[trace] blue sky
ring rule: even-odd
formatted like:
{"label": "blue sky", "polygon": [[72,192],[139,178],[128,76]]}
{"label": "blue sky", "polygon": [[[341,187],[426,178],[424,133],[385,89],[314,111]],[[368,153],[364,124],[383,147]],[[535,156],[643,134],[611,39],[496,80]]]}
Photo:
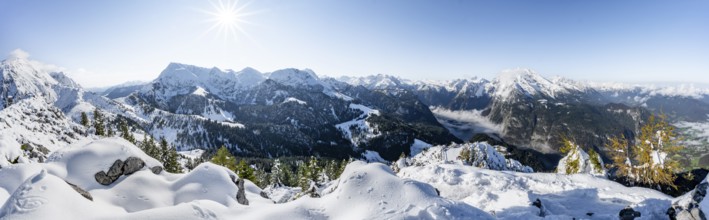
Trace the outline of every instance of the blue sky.
{"label": "blue sky", "polygon": [[291,67],[312,69],[320,75],[337,76],[360,76],[381,73],[413,79],[449,79],[477,76],[492,79],[500,70],[520,67],[533,69],[546,76],[562,76],[579,80],[636,82],[682,82],[709,83],[709,1],[655,1],[651,0],[595,1],[511,1],[435,1],[403,0],[399,1],[365,0],[340,1],[322,0],[275,0],[239,1],[236,6],[243,7],[238,25],[243,31],[225,36],[210,28],[214,23],[214,16],[204,11],[214,11],[219,1],[149,0],[96,1],[84,0],[53,1],[25,0],[0,0],[0,53],[8,53],[18,48],[28,52],[33,59],[63,67],[81,84],[88,87],[109,85],[134,80],[152,80],[172,61],[203,66],[237,70],[249,66],[265,72]]}

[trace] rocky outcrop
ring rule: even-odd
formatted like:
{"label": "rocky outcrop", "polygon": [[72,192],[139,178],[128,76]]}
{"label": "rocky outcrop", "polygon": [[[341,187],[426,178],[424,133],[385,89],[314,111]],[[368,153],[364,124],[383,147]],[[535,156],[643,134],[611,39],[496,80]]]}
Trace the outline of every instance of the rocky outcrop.
{"label": "rocky outcrop", "polygon": [[641,217],[641,213],[632,209],[633,208],[627,207],[626,207],[619,212],[619,219],[622,220],[633,220],[638,217]]}
{"label": "rocky outcrop", "polygon": [[675,204],[667,210],[666,214],[667,214],[669,218],[673,220],[677,219],[698,220],[707,220],[706,216],[700,208],[699,205],[704,199],[706,195],[707,191],[707,187],[709,187],[709,182],[703,182],[697,185],[692,193],[689,201],[684,204]]}
{"label": "rocky outcrop", "polygon": [[249,205],[249,201],[247,199],[245,195],[245,190],[244,183],[245,183],[244,179],[240,178],[235,182],[235,183],[238,188],[238,191],[236,196],[237,202],[243,205]]}
{"label": "rocky outcrop", "polygon": [[[130,175],[140,170],[145,166],[145,162],[139,158],[135,157],[128,157],[125,162],[119,159],[114,162],[107,172],[103,171],[100,171],[95,174],[95,178],[97,182],[103,185],[109,185],[116,181],[120,176],[125,175]],[[152,170],[156,167],[151,168],[152,172],[158,174],[162,169],[161,167],[155,166],[161,169],[158,171]]]}
{"label": "rocky outcrop", "polygon": [[74,184],[64,181],[69,185],[76,191],[81,195],[87,199],[91,201],[93,201],[93,197],[90,194],[90,193],[79,187]]}

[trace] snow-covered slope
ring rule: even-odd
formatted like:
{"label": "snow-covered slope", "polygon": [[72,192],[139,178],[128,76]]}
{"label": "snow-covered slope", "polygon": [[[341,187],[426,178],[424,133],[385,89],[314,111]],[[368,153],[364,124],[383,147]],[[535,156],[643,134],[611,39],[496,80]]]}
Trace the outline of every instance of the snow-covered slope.
{"label": "snow-covered slope", "polygon": [[[497,171],[453,164],[431,164],[423,166],[414,166],[403,168],[397,175],[403,178],[408,178],[428,183],[440,190],[443,197],[464,202],[488,212],[501,219],[540,219],[540,209],[532,204],[539,198],[544,209],[544,216],[548,219],[617,219],[620,210],[630,205],[643,202],[648,202],[660,207],[653,212],[664,212],[668,208],[672,198],[654,190],[643,188],[633,187],[629,188],[615,182],[585,174],[568,175],[541,173],[526,174],[507,171]],[[656,219],[657,216],[649,216],[646,211],[640,219]]]}
{"label": "snow-covered slope", "polygon": [[[21,155],[25,159],[33,158],[40,161],[53,151],[69,145],[80,140],[87,139],[83,135],[85,129],[69,120],[60,110],[46,103],[45,100],[38,98],[26,98],[0,111],[0,136],[7,140],[6,144],[0,143],[0,154],[6,151],[19,147],[11,143],[17,143],[26,145],[26,152]],[[11,155],[0,155],[0,160],[6,157],[13,161],[17,155],[13,154]]]}
{"label": "snow-covered slope", "polygon": [[[75,145],[55,152],[50,158],[48,163],[36,164],[18,164],[0,169],[0,204],[4,204],[0,212],[0,216],[11,219],[147,219],[313,219],[389,219],[393,218],[440,219],[492,219],[489,214],[461,202],[440,198],[432,186],[411,180],[403,180],[395,176],[387,166],[378,163],[370,164],[356,162],[349,164],[339,180],[329,188],[321,198],[304,197],[285,204],[277,204],[259,195],[262,190],[246,180],[244,190],[249,205],[241,205],[235,198],[239,190],[234,181],[235,174],[223,167],[208,163],[202,164],[187,174],[153,173],[150,168],[159,164],[156,160],[148,157],[135,146],[121,139],[111,138]],[[115,182],[109,185],[98,184],[94,178],[95,172],[108,170],[116,160],[126,160],[130,157],[140,158],[146,165],[131,174],[124,174]],[[73,184],[79,189],[74,189],[69,183]],[[86,191],[83,197],[79,191]]]}

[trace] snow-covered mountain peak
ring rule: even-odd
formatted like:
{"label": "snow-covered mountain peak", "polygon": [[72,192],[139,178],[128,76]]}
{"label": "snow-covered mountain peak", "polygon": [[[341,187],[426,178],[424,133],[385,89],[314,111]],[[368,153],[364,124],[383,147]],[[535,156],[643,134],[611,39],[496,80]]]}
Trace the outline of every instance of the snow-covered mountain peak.
{"label": "snow-covered mountain peak", "polygon": [[359,86],[363,86],[370,89],[382,89],[393,88],[410,85],[413,82],[395,76],[384,74],[378,74],[361,77],[353,77],[343,76],[336,79],[351,85]]}
{"label": "snow-covered mountain peak", "polygon": [[58,84],[57,80],[51,77],[45,65],[41,63],[27,59],[27,56],[11,55],[0,63],[0,82],[2,82],[0,89],[0,108],[4,107],[10,98],[16,101],[23,99],[37,96],[41,97],[48,102],[53,102],[57,96],[51,86]]}
{"label": "snow-covered mountain peak", "polygon": [[207,68],[200,67],[178,63],[171,63],[162,71],[157,80],[162,81],[197,81],[201,78],[205,77],[211,70]]}
{"label": "snow-covered mountain peak", "polygon": [[307,85],[305,86],[322,85],[322,83],[316,74],[312,70],[308,69],[301,70],[293,68],[284,69],[275,71],[270,74],[269,79],[280,83],[285,85],[294,86]]}
{"label": "snow-covered mountain peak", "polygon": [[527,96],[542,95],[554,98],[560,93],[567,93],[567,88],[549,80],[531,69],[518,68],[516,69],[510,69],[501,71],[493,82],[495,89],[494,94],[498,97],[505,99],[511,96],[513,93],[518,92]]}
{"label": "snow-covered mountain peak", "polygon": [[235,72],[235,76],[238,83],[244,86],[253,86],[258,84],[262,82],[266,79],[263,73],[262,73],[257,70],[250,67],[247,67],[237,72]]}

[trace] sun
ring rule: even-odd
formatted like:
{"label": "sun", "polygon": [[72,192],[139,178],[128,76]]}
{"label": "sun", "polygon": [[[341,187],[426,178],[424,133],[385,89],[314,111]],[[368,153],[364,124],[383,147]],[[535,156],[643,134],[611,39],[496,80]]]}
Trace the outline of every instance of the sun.
{"label": "sun", "polygon": [[236,40],[240,34],[249,37],[244,30],[242,25],[249,23],[243,18],[252,14],[251,12],[246,12],[245,9],[248,4],[244,4],[240,6],[238,1],[220,0],[216,1],[209,1],[213,8],[211,11],[202,11],[209,16],[208,22],[212,23],[211,27],[207,30],[205,34],[211,32],[216,31],[218,37],[222,37],[225,41],[230,40]]}

